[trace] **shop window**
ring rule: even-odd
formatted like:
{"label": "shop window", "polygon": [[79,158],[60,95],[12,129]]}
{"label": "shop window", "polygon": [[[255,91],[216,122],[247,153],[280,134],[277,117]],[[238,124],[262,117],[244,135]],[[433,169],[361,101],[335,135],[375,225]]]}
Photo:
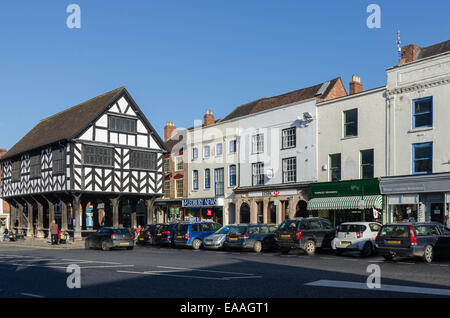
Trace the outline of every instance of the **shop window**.
{"label": "shop window", "polygon": [[417,174],[432,173],[432,161],[433,157],[432,150],[432,141],[427,143],[423,143],[413,144],[413,150],[412,148],[413,156],[413,161],[412,166],[413,170],[413,174]]}
{"label": "shop window", "polygon": [[344,111],[344,137],[356,137],[358,134],[358,110],[356,109],[351,109],[353,110]]}
{"label": "shop window", "polygon": [[432,97],[427,97],[425,98],[417,99],[413,101],[413,118],[412,120],[413,124],[413,128],[430,127],[433,125],[432,120]]}
{"label": "shop window", "polygon": [[368,150],[364,150],[360,152],[361,164],[360,170],[360,174],[362,179],[373,178],[374,176],[374,152],[373,148]]}
{"label": "shop window", "polygon": [[329,170],[330,172],[330,181],[337,181],[341,180],[341,154],[333,154],[329,156],[330,165],[329,163],[330,168]]}

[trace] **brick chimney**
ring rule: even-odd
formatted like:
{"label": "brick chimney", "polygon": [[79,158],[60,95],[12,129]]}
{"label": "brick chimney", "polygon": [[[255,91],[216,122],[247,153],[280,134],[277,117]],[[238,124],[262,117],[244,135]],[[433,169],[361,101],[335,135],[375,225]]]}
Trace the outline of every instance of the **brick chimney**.
{"label": "brick chimney", "polygon": [[351,95],[362,92],[363,90],[363,85],[360,80],[360,77],[353,75],[352,78],[352,80],[349,85],[349,94]]}
{"label": "brick chimney", "polygon": [[402,60],[397,64],[400,65],[414,61],[418,54],[420,50],[420,47],[414,44],[412,44],[402,47],[401,52]]}
{"label": "brick chimney", "polygon": [[165,126],[164,129],[164,141],[166,141],[172,137],[175,133],[176,132],[176,128],[174,124],[174,122],[168,121],[167,121]]}
{"label": "brick chimney", "polygon": [[204,123],[203,126],[207,126],[211,125],[215,123],[215,119],[212,110],[207,109],[206,112],[206,113],[203,118],[204,119]]}
{"label": "brick chimney", "polygon": [[7,152],[7,150],[3,148],[0,148],[0,160]]}

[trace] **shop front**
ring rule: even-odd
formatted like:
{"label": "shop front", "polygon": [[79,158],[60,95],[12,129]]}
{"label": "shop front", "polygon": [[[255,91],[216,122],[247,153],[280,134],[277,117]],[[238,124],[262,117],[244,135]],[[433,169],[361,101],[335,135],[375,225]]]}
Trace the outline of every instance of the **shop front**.
{"label": "shop front", "polygon": [[185,219],[185,210],[182,206],[182,200],[178,199],[167,200],[156,200],[155,203],[155,208],[156,206],[154,220],[156,220],[156,223],[168,223],[183,220]]}
{"label": "shop front", "polygon": [[309,212],[309,216],[317,216],[327,218],[336,226],[344,222],[354,222],[358,221],[373,222],[383,222],[383,198],[380,192],[379,183],[379,179],[363,179],[359,180],[352,180],[336,182],[314,183],[310,185],[311,198],[308,203],[307,208]]}
{"label": "shop front", "polygon": [[196,199],[182,199],[182,206],[185,210],[184,221],[213,221],[218,223],[223,224],[223,218],[224,198],[200,198]]}
{"label": "shop front", "polygon": [[407,221],[414,222],[428,222],[433,221],[445,224],[446,218],[449,214],[450,196],[450,173],[438,173],[434,174],[401,176],[393,177],[384,177],[380,179],[380,185],[381,193],[386,196],[387,208],[387,222],[403,222]]}

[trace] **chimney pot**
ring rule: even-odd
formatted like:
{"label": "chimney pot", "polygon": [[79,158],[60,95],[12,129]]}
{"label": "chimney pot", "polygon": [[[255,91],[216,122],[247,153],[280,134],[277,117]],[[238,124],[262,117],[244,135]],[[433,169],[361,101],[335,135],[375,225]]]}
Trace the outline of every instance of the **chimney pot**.
{"label": "chimney pot", "polygon": [[213,113],[213,111],[209,109],[206,109],[206,112],[204,116],[204,121],[203,126],[208,126],[214,124],[215,120]]}
{"label": "chimney pot", "polygon": [[165,141],[169,139],[174,135],[176,131],[176,126],[175,128],[174,122],[170,121],[168,121],[167,120],[166,125],[164,128],[164,139]]}

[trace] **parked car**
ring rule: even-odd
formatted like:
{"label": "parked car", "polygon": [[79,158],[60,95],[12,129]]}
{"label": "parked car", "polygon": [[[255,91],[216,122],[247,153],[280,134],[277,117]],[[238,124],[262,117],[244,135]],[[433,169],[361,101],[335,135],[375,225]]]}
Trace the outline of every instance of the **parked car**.
{"label": "parked car", "polygon": [[191,247],[197,251],[202,245],[205,238],[210,235],[214,233],[221,228],[221,224],[214,222],[207,221],[205,222],[196,222],[192,223],[184,222],[178,224],[176,228],[174,242],[175,247],[187,246]]}
{"label": "parked car", "polygon": [[100,228],[94,233],[88,236],[85,241],[85,249],[96,248],[100,248],[105,251],[109,250],[113,248],[120,248],[124,247],[130,250],[134,248],[134,236],[128,228]]}
{"label": "parked car", "polygon": [[141,231],[138,237],[137,244],[141,244],[143,245],[147,244],[154,245],[156,244],[156,236],[158,232],[158,230],[164,225],[162,224],[149,224],[151,225],[146,225]]}
{"label": "parked car", "polygon": [[280,224],[280,225],[275,233],[275,239],[280,250],[283,254],[287,254],[292,249],[300,249],[304,251],[309,255],[314,255],[317,248],[331,248],[331,243],[335,236],[335,229],[328,219],[317,217],[310,217],[306,218],[296,218],[287,220]]}
{"label": "parked car", "polygon": [[173,247],[174,245],[174,236],[176,227],[179,223],[171,223],[169,224],[164,224],[160,227],[159,227],[155,237],[155,244],[160,245],[168,245]]}
{"label": "parked car", "polygon": [[332,247],[336,254],[339,255],[344,251],[359,251],[361,255],[366,257],[375,253],[375,239],[382,226],[380,223],[372,222],[346,222],[337,226],[335,237],[332,242]]}
{"label": "parked car", "polygon": [[203,242],[203,246],[208,249],[219,249],[223,248],[223,245],[226,238],[226,236],[229,232],[234,226],[235,225],[228,225],[222,227],[218,230],[212,234],[206,237]]}
{"label": "parked car", "polygon": [[435,222],[424,222],[422,223],[400,223],[384,225],[380,231],[376,239],[377,251],[387,260],[392,260],[395,256],[406,257],[420,257],[428,263],[432,262],[436,256],[448,256],[450,252],[450,230],[439,223]]}
{"label": "parked car", "polygon": [[226,249],[251,249],[255,252],[259,253],[264,249],[268,249],[275,248],[276,246],[275,238],[274,234],[277,229],[278,228],[274,225],[261,224],[257,225],[241,224],[233,227],[227,235],[225,240],[224,245]]}

